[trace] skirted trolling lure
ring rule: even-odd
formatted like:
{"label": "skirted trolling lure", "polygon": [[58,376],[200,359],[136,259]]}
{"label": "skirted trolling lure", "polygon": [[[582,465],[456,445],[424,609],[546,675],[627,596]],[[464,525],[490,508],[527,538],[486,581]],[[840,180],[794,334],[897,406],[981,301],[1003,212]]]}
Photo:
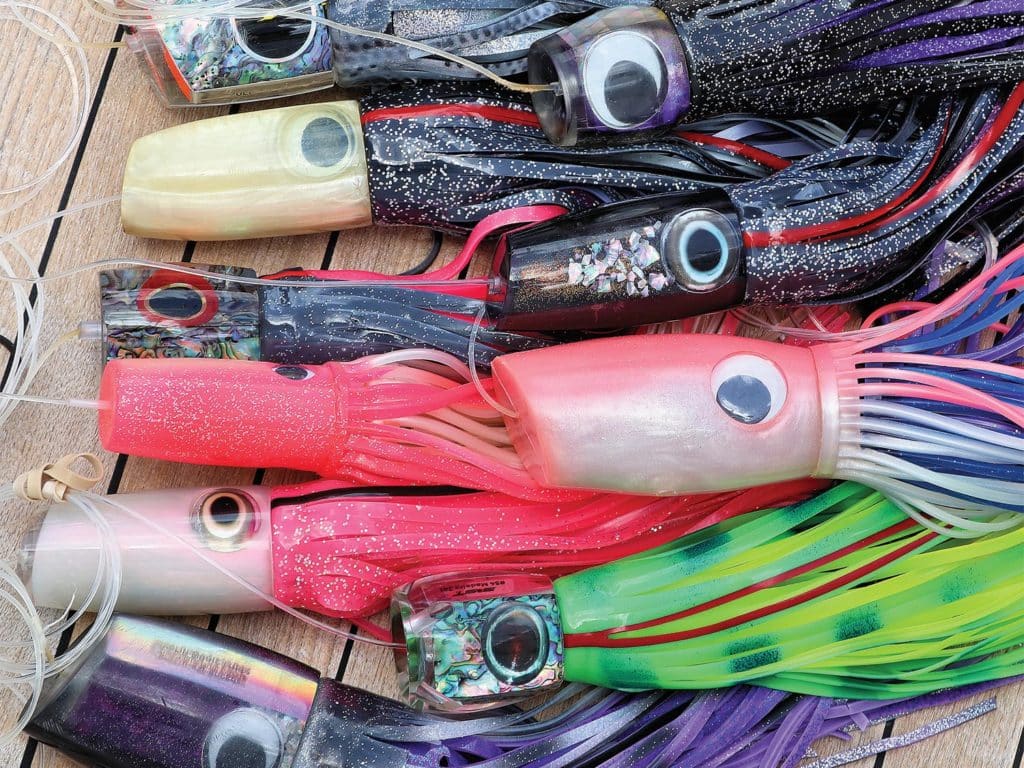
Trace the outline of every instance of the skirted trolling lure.
{"label": "skirted trolling lure", "polygon": [[[484,718],[456,719],[412,711],[401,704],[327,678],[306,665],[245,641],[169,622],[118,614],[80,664],[53,680],[26,731],[30,736],[99,768],[254,768],[309,768],[358,765],[367,768],[550,768],[584,764],[598,768],[701,765],[712,759],[721,768],[793,768],[806,756],[812,743],[826,737],[848,738],[846,731],[930,707],[952,703],[995,686],[981,685],[893,702],[848,701],[792,695],[746,687],[727,692],[625,694],[590,689],[566,706],[564,696],[524,712],[509,709]],[[870,743],[806,768],[825,768],[913,743],[993,711],[996,700],[989,698],[901,736]]]}
{"label": "skirted trolling lure", "polygon": [[[1024,302],[1024,248],[1018,248],[938,305],[910,305],[916,312],[879,328],[869,327],[844,340],[798,346],[745,338],[684,334],[643,335],[598,339],[501,356],[493,363],[493,377],[481,381],[454,359],[445,367],[443,355],[364,358],[356,362],[282,368],[269,363],[203,360],[113,360],[105,367],[98,400],[100,438],[107,450],[174,461],[220,465],[289,467],[365,485],[408,483],[470,487],[530,498],[569,499],[586,490],[659,495],[721,491],[809,476],[861,481],[884,492],[911,516],[955,535],[974,536],[1021,523],[1024,455],[1021,354],[1024,324],[1016,314]],[[994,344],[981,343],[985,331],[995,331]]]}
{"label": "skirted trolling lure", "polygon": [[[127,36],[128,45],[144,63],[161,97],[172,106],[213,105],[287,96],[337,85],[348,88],[408,81],[476,79],[481,74],[441,56],[440,52],[461,56],[503,76],[526,74],[528,48],[537,40],[586,15],[606,8],[639,3],[621,0],[317,0],[304,4],[293,0],[256,0],[217,4],[211,8],[188,8],[189,0],[176,0],[151,9],[151,18],[136,14]],[[330,22],[367,31],[397,36],[400,40],[385,40],[327,26]],[[404,46],[401,39],[415,40],[439,50],[435,53]]]}
{"label": "skirted trolling lure", "polygon": [[1024,526],[964,542],[921,527],[880,494],[848,482],[797,506],[725,522],[648,552],[551,581],[541,576],[478,573],[427,578],[398,591],[392,605],[392,625],[404,646],[396,652],[404,691],[411,699],[442,709],[475,709],[556,687],[566,681],[587,682],[625,690],[716,688],[744,683],[816,695],[877,699],[920,694],[953,686],[1018,675],[1024,668],[1024,583],[1019,577],[1024,548]]}
{"label": "skirted trolling lure", "polygon": [[[265,594],[291,606],[351,619],[368,616],[385,609],[392,591],[414,579],[447,571],[456,560],[462,569],[525,571],[559,575],[667,543],[688,532],[753,510],[784,505],[808,496],[822,484],[800,481],[724,494],[666,498],[632,497],[600,493],[567,503],[530,502],[498,494],[449,488],[355,488],[328,481],[315,481],[295,486],[173,489],[99,497],[95,506],[104,514],[120,552],[122,578],[115,605],[119,611],[172,615],[257,611],[273,608]],[[21,576],[36,605],[54,608],[80,607],[90,597],[103,547],[96,525],[71,503],[54,504],[23,539],[18,558]]]}
{"label": "skirted trolling lure", "polygon": [[1024,7],[1019,0],[837,0],[775,0],[753,3],[742,0],[658,0],[653,7],[618,8],[594,14],[533,44],[529,56],[530,82],[553,87],[533,93],[535,109],[550,140],[559,145],[661,129],[683,120],[739,111],[782,116],[820,114],[913,96],[950,92],[1024,80]]}
{"label": "skirted trolling lure", "polygon": [[667,194],[604,206],[510,233],[500,273],[501,322],[505,328],[559,329],[609,327],[662,321],[750,304],[842,303],[887,291],[910,295],[928,279],[921,276],[933,252],[963,228],[990,215],[990,229],[1017,213],[998,205],[1019,195],[1024,155],[1024,85],[1011,91],[986,91],[955,103],[945,103],[919,133],[914,127],[919,116],[911,112],[895,140],[855,141],[815,153],[766,178],[711,192]]}
{"label": "skirted trolling lure", "polygon": [[[527,101],[484,84],[435,83],[415,88],[381,91],[358,102],[350,100],[242,113],[183,124],[137,139],[127,159],[122,194],[122,225],[129,234],[175,239],[222,240],[331,231],[375,224],[409,224],[463,232],[490,214],[518,206],[553,204],[574,211],[626,197],[672,191],[708,189],[763,176],[789,161],[757,147],[763,143],[799,155],[842,141],[846,130],[820,120],[802,124],[754,123],[742,117],[714,125],[724,136],[704,136],[697,127],[687,140],[674,137],[621,148],[555,149],[547,142]],[[739,141],[729,139],[729,128],[739,134]]]}

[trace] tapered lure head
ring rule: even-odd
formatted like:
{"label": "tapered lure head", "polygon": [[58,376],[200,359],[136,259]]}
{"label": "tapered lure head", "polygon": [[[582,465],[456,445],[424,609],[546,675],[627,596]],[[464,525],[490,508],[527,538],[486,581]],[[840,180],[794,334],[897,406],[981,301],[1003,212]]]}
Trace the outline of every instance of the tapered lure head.
{"label": "tapered lure head", "polygon": [[803,477],[829,477],[834,464],[838,427],[836,385],[830,369],[820,370],[814,350],[753,339],[707,335],[664,335],[610,338],[584,342],[499,358],[493,367],[498,397],[516,413],[506,421],[514,446],[530,473],[542,486],[664,495],[741,488]]}
{"label": "tapered lure head", "polygon": [[690,107],[690,90],[685,52],[675,27],[667,15],[655,8],[623,7],[597,13],[534,43],[529,53],[529,75],[531,84],[552,86],[551,90],[537,92],[533,96],[534,107],[544,132],[552,142],[560,146],[570,146],[585,140],[666,128],[678,122]]}
{"label": "tapered lure head", "polygon": [[509,234],[503,257],[495,270],[500,290],[494,299],[503,303],[497,325],[507,329],[586,329],[634,326],[708,313],[740,304],[745,296],[745,260],[740,219],[724,192],[669,194],[604,206]]}
{"label": "tapered lure head", "polygon": [[232,276],[256,277],[254,270],[230,267],[202,266],[203,271],[224,274],[223,278],[214,278],[185,271],[138,268],[107,270],[100,273],[100,330],[104,359],[170,357],[201,357],[247,359],[260,359],[260,306],[257,286],[231,281]]}
{"label": "tapered lure head", "polygon": [[443,710],[470,711],[491,707],[561,685],[563,677],[563,644],[561,622],[553,585],[548,577],[523,574],[484,576],[427,577],[396,592],[390,609],[395,640],[403,645],[396,652],[400,683],[409,702]]}
{"label": "tapered lure head", "polygon": [[[213,105],[289,96],[333,86],[332,45],[328,29],[312,20],[270,13],[258,15],[240,13],[236,16],[214,14],[155,21],[131,27],[127,38],[130,49],[136,53],[150,74],[159,95],[171,106]],[[325,17],[327,3],[315,0],[308,3],[308,9],[288,0],[259,0],[249,5],[257,9],[296,8],[313,17]],[[169,5],[187,5],[190,0],[173,0]]]}
{"label": "tapered lure head", "polygon": [[[270,489],[252,486],[243,488],[219,487],[141,492],[111,497],[103,512],[115,534],[122,565],[122,578],[117,600],[118,610],[152,614],[175,615],[261,611],[272,607],[262,595],[273,595],[272,529],[270,515]],[[23,537],[19,553],[21,576],[37,606],[56,608],[80,608],[89,595],[101,555],[101,532],[75,507],[69,503],[53,504],[39,522]],[[206,557],[254,587],[251,591],[217,569]]]}
{"label": "tapered lure head", "polygon": [[127,159],[122,192],[122,226],[129,234],[170,239],[217,240],[300,234],[364,226],[372,224],[367,169],[358,102],[341,101],[232,115],[179,125],[136,140]]}

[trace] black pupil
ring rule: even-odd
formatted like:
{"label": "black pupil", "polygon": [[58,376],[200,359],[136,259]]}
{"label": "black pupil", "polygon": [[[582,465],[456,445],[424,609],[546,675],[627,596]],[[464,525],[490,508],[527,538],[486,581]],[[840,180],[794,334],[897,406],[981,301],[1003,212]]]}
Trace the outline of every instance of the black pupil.
{"label": "black pupil", "polygon": [[348,155],[350,141],[348,131],[341,123],[331,118],[321,117],[313,120],[304,129],[301,140],[301,150],[307,161],[318,167],[331,167],[341,162]]}
{"label": "black pupil", "polygon": [[214,497],[209,506],[210,514],[214,522],[220,525],[229,525],[236,522],[241,511],[240,505],[238,499],[232,496],[224,495]]}
{"label": "black pupil", "polygon": [[309,36],[312,22],[305,20],[280,17],[267,20],[252,18],[246,19],[240,18],[236,19],[236,26],[243,45],[258,56],[271,60],[292,58],[302,51]]}
{"label": "black pupil", "polygon": [[495,675],[506,682],[511,682],[517,675],[535,668],[542,649],[542,638],[536,622],[527,612],[531,609],[512,610],[491,625],[489,641],[492,659],[501,669],[492,669]]}
{"label": "black pupil", "polygon": [[725,256],[722,252],[722,244],[711,232],[705,229],[697,229],[690,237],[687,243],[687,252],[684,257],[696,272],[711,272],[717,268]]}
{"label": "black pupil", "polygon": [[307,370],[298,366],[280,366],[275,369],[275,373],[293,381],[298,381],[305,380],[308,376]]}
{"label": "black pupil", "polygon": [[624,124],[633,125],[643,122],[655,115],[661,106],[661,93],[654,75],[635,62],[623,59],[611,67],[605,82],[605,93],[608,109],[615,118]]}
{"label": "black pupil", "polygon": [[148,299],[148,305],[153,312],[163,317],[182,320],[193,318],[202,312],[204,304],[202,295],[195,289],[188,287],[169,287],[154,292]]}
{"label": "black pupil", "polygon": [[730,378],[723,382],[716,393],[716,401],[730,417],[744,424],[754,424],[764,421],[771,409],[771,395],[767,387],[761,380],[749,375],[738,375]]}
{"label": "black pupil", "polygon": [[223,744],[218,751],[212,768],[264,768],[268,762],[265,750],[261,745],[242,736],[231,736]]}

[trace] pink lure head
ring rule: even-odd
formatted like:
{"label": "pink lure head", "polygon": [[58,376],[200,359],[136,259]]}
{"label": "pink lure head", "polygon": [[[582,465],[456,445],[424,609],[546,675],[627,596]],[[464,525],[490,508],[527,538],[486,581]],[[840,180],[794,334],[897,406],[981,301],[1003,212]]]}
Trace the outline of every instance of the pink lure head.
{"label": "pink lure head", "polygon": [[705,335],[664,335],[610,338],[504,356],[494,361],[494,378],[499,396],[517,415],[506,420],[516,451],[534,478],[543,486],[661,495],[735,489],[809,476],[828,477],[833,467],[836,433],[835,382],[830,370],[819,370],[818,355],[811,349],[746,338]]}

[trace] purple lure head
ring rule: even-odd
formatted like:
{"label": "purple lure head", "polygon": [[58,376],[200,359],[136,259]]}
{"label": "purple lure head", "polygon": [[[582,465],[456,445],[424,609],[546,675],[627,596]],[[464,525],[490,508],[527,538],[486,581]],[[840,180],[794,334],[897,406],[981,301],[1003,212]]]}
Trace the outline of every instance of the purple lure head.
{"label": "purple lure head", "polygon": [[111,768],[229,768],[233,766],[280,768],[291,765],[318,686],[318,674],[311,668],[267,650],[227,637],[164,621],[116,615],[103,639],[73,666],[48,682],[36,713],[25,732],[86,763]]}
{"label": "purple lure head", "polygon": [[529,80],[534,85],[552,85],[554,89],[533,94],[534,108],[546,135],[555,145],[571,146],[582,140],[665,128],[678,122],[690,108],[690,85],[684,48],[673,23],[661,10],[644,7],[623,7],[600,12],[534,43],[529,53]]}

